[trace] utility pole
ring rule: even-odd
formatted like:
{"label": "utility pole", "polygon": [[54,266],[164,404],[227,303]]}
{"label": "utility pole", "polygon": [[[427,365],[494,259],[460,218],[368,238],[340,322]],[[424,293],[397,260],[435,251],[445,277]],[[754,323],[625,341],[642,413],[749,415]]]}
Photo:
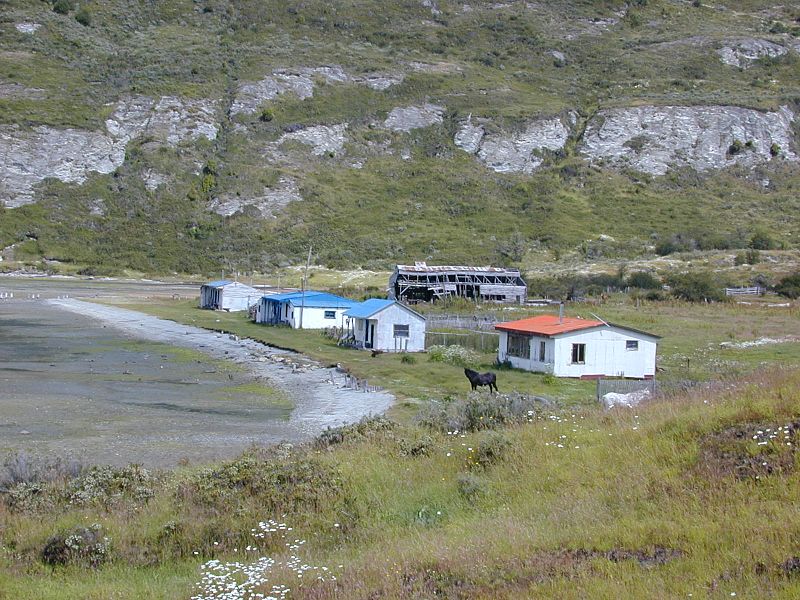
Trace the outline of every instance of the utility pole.
{"label": "utility pole", "polygon": [[302,329],[303,327],[303,320],[305,300],[305,294],[307,283],[308,271],[310,264],[313,246],[310,246],[309,248],[307,260],[303,277],[301,285],[301,306],[299,324],[299,328]]}

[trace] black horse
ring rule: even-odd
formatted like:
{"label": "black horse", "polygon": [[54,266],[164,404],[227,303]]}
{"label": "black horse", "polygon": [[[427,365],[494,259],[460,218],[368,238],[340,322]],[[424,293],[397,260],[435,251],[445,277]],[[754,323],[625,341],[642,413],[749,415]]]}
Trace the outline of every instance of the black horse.
{"label": "black horse", "polygon": [[473,392],[479,386],[489,386],[490,394],[493,390],[499,393],[496,383],[496,377],[495,373],[491,372],[482,373],[482,374],[468,368],[464,368],[465,376],[469,379]]}

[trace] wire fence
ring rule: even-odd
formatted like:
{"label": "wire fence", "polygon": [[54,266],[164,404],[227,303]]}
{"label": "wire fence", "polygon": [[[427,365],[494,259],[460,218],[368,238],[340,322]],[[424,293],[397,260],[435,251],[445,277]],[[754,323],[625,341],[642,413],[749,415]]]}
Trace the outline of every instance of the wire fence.
{"label": "wire fence", "polygon": [[434,345],[440,345],[445,346],[456,345],[483,353],[498,352],[499,334],[492,332],[477,331],[447,332],[426,331],[425,340],[425,348],[427,349]]}

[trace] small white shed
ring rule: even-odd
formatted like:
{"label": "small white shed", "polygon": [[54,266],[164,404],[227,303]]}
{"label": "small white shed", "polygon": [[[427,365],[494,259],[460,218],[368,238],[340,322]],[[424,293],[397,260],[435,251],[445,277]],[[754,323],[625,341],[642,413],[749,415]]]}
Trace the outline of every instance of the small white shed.
{"label": "small white shed", "polygon": [[239,282],[222,280],[209,282],[201,286],[200,295],[200,308],[216,310],[237,311],[247,310],[252,305],[258,302],[263,292]]}
{"label": "small white shed", "polygon": [[509,361],[513,367],[536,372],[550,373],[558,377],[569,377],[589,379],[603,377],[618,377],[650,379],[655,377],[657,343],[659,336],[618,325],[592,320],[562,317],[555,315],[541,315],[535,317],[499,324],[495,327],[499,334],[498,360],[502,362]]}
{"label": "small white shed", "polygon": [[406,306],[394,300],[370,299],[351,308],[344,313],[349,336],[358,347],[392,352],[420,352],[425,350],[425,341],[426,321],[425,317]]}

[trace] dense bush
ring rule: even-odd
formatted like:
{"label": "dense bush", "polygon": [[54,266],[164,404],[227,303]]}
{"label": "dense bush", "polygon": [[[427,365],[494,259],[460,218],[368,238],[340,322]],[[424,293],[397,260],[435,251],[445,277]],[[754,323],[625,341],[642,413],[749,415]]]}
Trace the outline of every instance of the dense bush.
{"label": "dense bush", "polygon": [[433,400],[418,414],[417,421],[422,425],[441,432],[464,431],[475,431],[495,428],[509,424],[531,420],[546,406],[550,404],[549,400],[539,397],[533,397],[519,394],[505,395],[491,395],[474,391],[466,400],[437,401]]}
{"label": "dense bush", "polygon": [[476,501],[479,497],[485,494],[487,490],[486,481],[472,473],[463,473],[458,476],[457,483],[458,494],[466,501],[471,503]]}
{"label": "dense bush", "polygon": [[631,274],[628,278],[626,282],[629,287],[649,290],[652,289],[660,289],[662,285],[659,279],[647,272],[640,271]]}
{"label": "dense bush", "polygon": [[96,504],[108,506],[122,499],[131,500],[137,503],[147,502],[154,494],[155,479],[149,471],[136,464],[132,464],[125,467],[117,468],[110,466],[95,466],[87,470],[83,475],[68,482],[65,491],[65,498],[71,505],[85,505]]}
{"label": "dense bush", "polygon": [[106,535],[101,525],[94,524],[86,528],[80,527],[59,533],[49,538],[40,555],[41,560],[45,563],[52,566],[62,566],[73,564],[93,567],[97,567],[109,558],[111,540]]}
{"label": "dense bush", "polygon": [[800,273],[796,273],[785,277],[775,286],[775,291],[779,294],[788,298],[795,299],[800,297]]}
{"label": "dense bush", "polygon": [[69,13],[74,7],[72,0],[56,0],[53,4],[53,11],[59,14],[65,15]]}
{"label": "dense bush", "polygon": [[468,467],[475,469],[476,468],[485,469],[494,464],[504,459],[511,445],[510,441],[502,432],[492,431],[485,435],[479,442],[477,447],[471,454],[471,460]]}
{"label": "dense bush", "polygon": [[696,273],[674,274],[667,279],[671,289],[672,294],[677,298],[693,302],[708,301],[720,301],[725,299],[723,287],[710,272],[696,272]]}
{"label": "dense bush", "polygon": [[475,351],[461,346],[455,345],[446,346],[440,345],[432,345],[428,350],[429,360],[433,362],[443,362],[462,367],[468,367],[475,366],[479,360],[479,356]]}
{"label": "dense bush", "polygon": [[314,445],[319,448],[326,448],[347,442],[358,442],[378,436],[382,436],[395,431],[397,424],[383,416],[366,416],[356,423],[333,428],[329,427],[324,430],[314,441]]}
{"label": "dense bush", "polygon": [[204,469],[179,486],[178,495],[186,504],[194,504],[226,512],[250,501],[256,502],[264,513],[274,515],[324,510],[344,500],[344,488],[340,472],[335,468],[324,463],[317,457],[304,455],[275,458],[261,456],[255,451],[251,451],[234,460],[216,467]]}

